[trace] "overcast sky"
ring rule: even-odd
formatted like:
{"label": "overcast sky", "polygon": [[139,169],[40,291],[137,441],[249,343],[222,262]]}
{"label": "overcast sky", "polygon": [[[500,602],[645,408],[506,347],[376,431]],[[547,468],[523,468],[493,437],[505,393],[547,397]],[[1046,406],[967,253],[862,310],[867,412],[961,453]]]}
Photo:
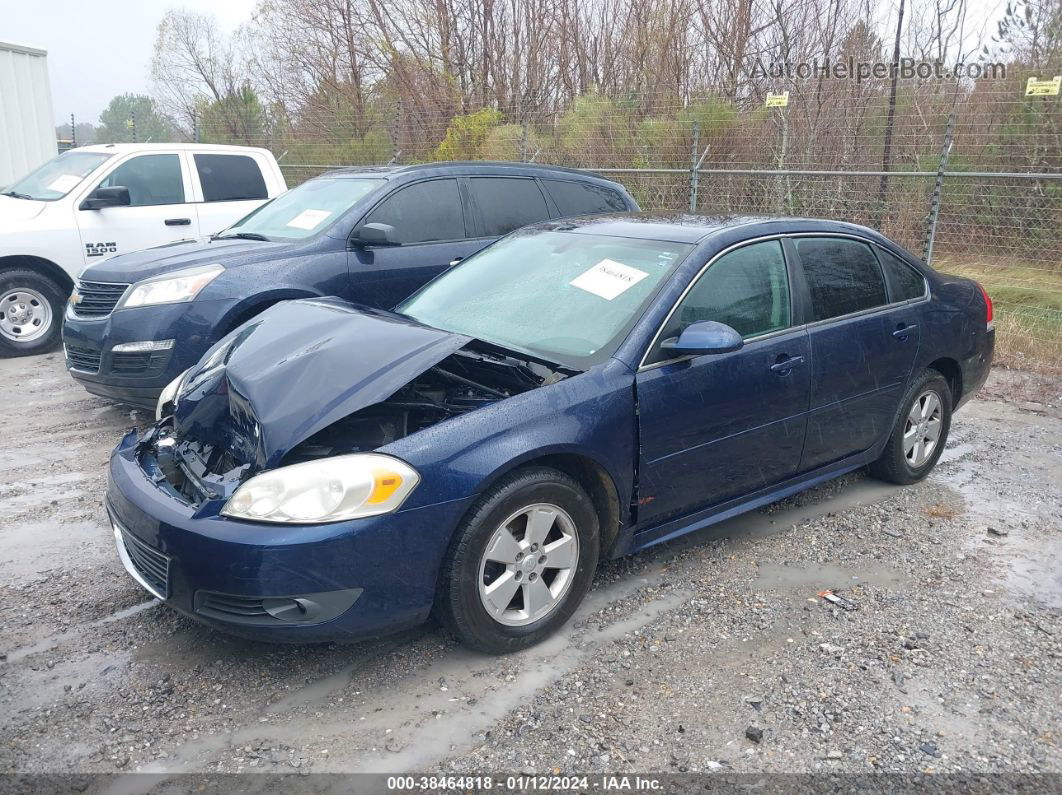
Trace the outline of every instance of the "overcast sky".
{"label": "overcast sky", "polygon": [[[123,93],[150,93],[150,64],[157,25],[169,8],[185,8],[213,14],[227,32],[250,18],[255,0],[64,0],[0,0],[0,40],[47,49],[56,124],[67,123],[72,112],[80,122],[98,123],[99,114],[113,96]],[[970,0],[968,32],[976,42],[984,32],[992,33],[1006,0]],[[884,21],[892,17],[894,3],[886,2],[878,9]]]}
{"label": "overcast sky", "polygon": [[56,124],[68,123],[70,114],[75,114],[78,121],[98,122],[98,116],[113,96],[123,93],[150,93],[150,64],[157,25],[168,8],[185,8],[213,14],[227,31],[250,18],[256,0],[90,0],[0,0],[0,40],[47,49]]}

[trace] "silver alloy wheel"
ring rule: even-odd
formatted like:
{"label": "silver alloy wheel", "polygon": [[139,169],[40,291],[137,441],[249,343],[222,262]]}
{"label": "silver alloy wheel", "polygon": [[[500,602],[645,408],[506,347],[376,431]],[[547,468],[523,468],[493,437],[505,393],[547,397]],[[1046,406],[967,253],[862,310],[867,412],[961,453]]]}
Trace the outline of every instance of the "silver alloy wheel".
{"label": "silver alloy wheel", "polygon": [[942,426],[942,402],[936,391],[928,390],[920,395],[913,403],[906,420],[903,438],[903,450],[908,464],[913,468],[919,468],[931,457],[938,443]]}
{"label": "silver alloy wheel", "polygon": [[579,557],[579,542],[574,523],[568,513],[558,506],[541,503],[525,507],[513,514],[498,527],[490,538],[480,562],[478,583],[480,599],[488,613],[496,622],[509,626],[522,626],[541,620],[560,605],[574,579]]}
{"label": "silver alloy wheel", "polygon": [[48,334],[52,322],[52,311],[50,303],[37,291],[27,288],[16,288],[4,293],[0,300],[0,335],[15,342],[29,342]]}

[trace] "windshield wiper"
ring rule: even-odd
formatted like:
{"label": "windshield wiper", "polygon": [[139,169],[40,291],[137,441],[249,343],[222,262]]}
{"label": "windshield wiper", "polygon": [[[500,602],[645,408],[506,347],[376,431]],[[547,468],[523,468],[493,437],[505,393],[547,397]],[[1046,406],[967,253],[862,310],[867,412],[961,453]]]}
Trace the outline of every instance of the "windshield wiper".
{"label": "windshield wiper", "polygon": [[33,196],[11,190],[13,191],[7,191],[2,194],[3,195],[26,200],[33,200]]}
{"label": "windshield wiper", "polygon": [[236,233],[224,235],[219,234],[212,236],[211,240],[238,239],[254,240],[268,242],[270,240],[265,236],[257,233],[245,232],[240,232]]}

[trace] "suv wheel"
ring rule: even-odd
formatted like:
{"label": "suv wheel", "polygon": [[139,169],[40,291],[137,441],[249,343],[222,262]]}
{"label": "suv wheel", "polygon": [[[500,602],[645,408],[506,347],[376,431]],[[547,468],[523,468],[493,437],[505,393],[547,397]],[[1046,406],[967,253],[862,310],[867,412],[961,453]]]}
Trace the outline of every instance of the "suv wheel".
{"label": "suv wheel", "polygon": [[51,279],[33,271],[16,269],[0,272],[0,359],[47,352],[57,346],[60,340],[62,315],[66,299],[63,289]]}
{"label": "suv wheel", "polygon": [[435,608],[442,622],[465,644],[487,652],[510,652],[533,645],[555,631],[568,620],[589,589],[599,554],[599,522],[592,502],[576,481],[558,471],[541,466],[517,471],[486,492],[473,507],[457,533],[442,567]]}
{"label": "suv wheel", "polygon": [[943,451],[949,433],[952,409],[950,387],[942,375],[935,370],[927,370],[913,383],[905,395],[896,424],[880,458],[869,467],[870,473],[878,478],[902,485],[912,484],[921,480],[933,469]]}

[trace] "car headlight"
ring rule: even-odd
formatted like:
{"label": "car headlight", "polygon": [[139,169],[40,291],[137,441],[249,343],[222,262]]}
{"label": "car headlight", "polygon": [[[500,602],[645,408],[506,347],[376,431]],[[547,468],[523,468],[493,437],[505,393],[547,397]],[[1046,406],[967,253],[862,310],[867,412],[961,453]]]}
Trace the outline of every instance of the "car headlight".
{"label": "car headlight", "polygon": [[228,517],[263,522],[312,524],[333,522],[388,513],[397,510],[419,482],[419,475],[413,468],[401,461],[385,455],[367,453],[343,455],[283,467],[254,476],[239,487],[222,508],[221,514]]}
{"label": "car headlight", "polygon": [[118,308],[130,308],[151,305],[186,302],[195,298],[199,292],[225,270],[221,264],[213,264],[173,272],[136,283],[121,302]]}
{"label": "car headlight", "polygon": [[166,415],[165,406],[174,401],[190,369],[183,372],[168,384],[161,392],[157,403],[156,412],[156,421],[160,420]]}

